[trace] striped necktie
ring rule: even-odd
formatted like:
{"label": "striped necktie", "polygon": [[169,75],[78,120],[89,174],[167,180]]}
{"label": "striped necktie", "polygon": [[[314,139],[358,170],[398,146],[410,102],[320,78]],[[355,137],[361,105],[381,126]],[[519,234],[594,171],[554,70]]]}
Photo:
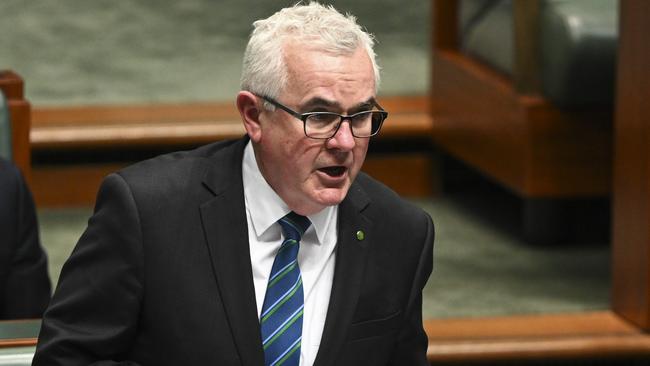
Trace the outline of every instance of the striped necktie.
{"label": "striped necktie", "polygon": [[284,240],[275,258],[268,283],[260,320],[266,366],[299,366],[300,354],[304,300],[302,280],[297,260],[300,238],[311,224],[308,218],[291,212],[278,221],[282,228],[284,235]]}

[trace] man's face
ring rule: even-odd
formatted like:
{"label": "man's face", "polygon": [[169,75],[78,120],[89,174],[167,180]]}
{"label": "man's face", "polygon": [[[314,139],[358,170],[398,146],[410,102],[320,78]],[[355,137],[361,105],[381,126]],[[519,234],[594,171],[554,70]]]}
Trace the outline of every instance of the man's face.
{"label": "man's face", "polygon": [[[289,206],[293,210],[302,215],[308,215],[319,211],[328,206],[339,204],[345,197],[351,184],[359,172],[366,155],[369,138],[353,138],[348,120],[344,121],[334,137],[326,140],[305,137],[302,121],[276,107],[275,111],[262,110],[260,117],[261,134],[256,144],[256,157],[262,173],[270,185]],[[360,48],[351,55],[333,55],[302,44],[288,43],[283,49],[288,72],[288,82],[283,92],[277,97],[277,101],[300,113],[325,111],[348,114],[370,109],[369,102],[374,101],[375,83],[371,62],[366,52]]]}

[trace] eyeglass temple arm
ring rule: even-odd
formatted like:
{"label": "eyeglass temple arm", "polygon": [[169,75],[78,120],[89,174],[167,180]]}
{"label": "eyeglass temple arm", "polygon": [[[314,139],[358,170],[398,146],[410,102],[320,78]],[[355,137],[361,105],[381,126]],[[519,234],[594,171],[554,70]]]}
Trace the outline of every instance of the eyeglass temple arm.
{"label": "eyeglass temple arm", "polygon": [[302,120],[303,116],[300,114],[292,110],[278,102],[273,99],[269,97],[262,96],[261,98],[275,106],[283,110],[293,116],[297,118]]}

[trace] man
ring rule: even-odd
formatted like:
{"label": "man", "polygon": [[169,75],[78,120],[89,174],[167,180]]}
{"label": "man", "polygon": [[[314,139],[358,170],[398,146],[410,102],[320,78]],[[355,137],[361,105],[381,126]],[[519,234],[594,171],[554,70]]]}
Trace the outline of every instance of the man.
{"label": "man", "polygon": [[47,270],[47,257],[40,243],[35,209],[31,194],[22,175],[16,166],[10,162],[0,158],[0,320],[15,319],[40,318],[48,304],[50,297],[50,282]]}
{"label": "man", "polygon": [[256,22],[244,58],[242,89],[236,100],[248,136],[244,139],[213,144],[188,152],[175,153],[140,163],[107,177],[99,191],[95,212],[85,233],[63,269],[59,286],[44,319],[34,365],[80,365],[94,363],[131,362],[147,365],[426,365],[427,340],[421,320],[421,292],[432,269],[433,224],[428,216],[361,172],[370,137],[378,132],[386,114],[374,100],[379,79],[370,36],[363,32],[352,17],[344,17],[333,9],[313,3],[284,9],[267,19]]}

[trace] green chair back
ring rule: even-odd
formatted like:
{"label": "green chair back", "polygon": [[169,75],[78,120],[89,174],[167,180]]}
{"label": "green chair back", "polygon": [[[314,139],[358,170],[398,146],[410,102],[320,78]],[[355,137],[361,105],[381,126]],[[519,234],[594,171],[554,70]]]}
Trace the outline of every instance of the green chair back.
{"label": "green chair back", "polygon": [[8,160],[12,160],[12,137],[11,124],[8,104],[3,92],[0,89],[0,156]]}

